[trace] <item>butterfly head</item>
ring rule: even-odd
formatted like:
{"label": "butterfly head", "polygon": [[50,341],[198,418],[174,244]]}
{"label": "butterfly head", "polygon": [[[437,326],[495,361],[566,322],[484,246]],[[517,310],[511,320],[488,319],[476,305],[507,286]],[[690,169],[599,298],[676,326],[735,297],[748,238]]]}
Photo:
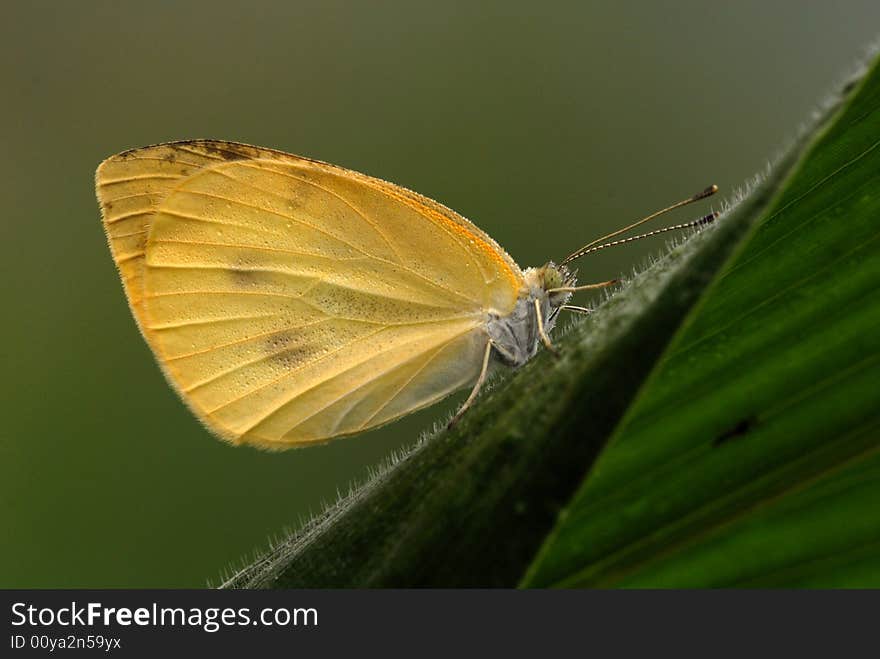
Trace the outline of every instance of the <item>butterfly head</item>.
{"label": "butterfly head", "polygon": [[561,306],[571,297],[571,293],[567,292],[552,292],[556,289],[572,287],[576,285],[576,272],[572,272],[564,265],[557,265],[551,261],[535,271],[537,281],[539,285],[544,291],[548,293],[548,300],[552,308],[557,308]]}

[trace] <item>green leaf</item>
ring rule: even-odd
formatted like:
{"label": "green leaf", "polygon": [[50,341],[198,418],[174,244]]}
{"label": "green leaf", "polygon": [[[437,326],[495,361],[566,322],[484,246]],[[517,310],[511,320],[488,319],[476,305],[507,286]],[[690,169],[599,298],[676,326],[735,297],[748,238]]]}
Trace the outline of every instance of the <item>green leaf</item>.
{"label": "green leaf", "polygon": [[587,587],[880,586],[880,239],[880,71],[876,66],[831,128],[820,137],[774,203],[686,321],[558,523],[522,583],[529,587]]}
{"label": "green leaf", "polygon": [[[773,399],[775,371],[762,367],[760,376],[728,348],[715,353],[715,341],[736,335],[769,360],[775,355],[772,336],[791,343],[772,327],[755,327],[747,317],[732,328],[726,321],[746,312],[756,290],[777,292],[796,287],[768,305],[774,308],[806,294],[792,268],[815,268],[826,259],[847,260],[844,254],[814,241],[833,237],[811,236],[809,224],[781,244],[798,252],[785,260],[777,252],[791,215],[804,209],[801,222],[847,201],[820,195],[843,175],[831,173],[837,159],[800,163],[797,181],[787,180],[809,140],[806,135],[754,190],[711,228],[690,238],[619,291],[588,319],[556,339],[563,357],[555,361],[545,353],[482,396],[455,430],[437,432],[388,464],[300,530],[224,581],[226,587],[456,586],[510,586],[517,585],[556,523],[560,510],[578,494],[526,583],[588,583],[579,576],[614,554],[644,541],[649,523],[667,524],[668,497],[655,497],[656,482],[640,486],[639,476],[653,465],[660,485],[674,477],[716,484],[740,475],[752,488],[758,484],[749,474],[724,469],[743,451],[754,453],[756,464],[764,464],[750,436],[771,427],[761,408],[749,406],[746,417],[731,413],[763,392],[786,410],[799,403]],[[740,281],[731,267],[673,349],[690,351],[663,364],[676,364],[673,378],[666,386],[658,372],[643,393],[644,382],[708,286],[763,215],[762,232],[749,239],[749,247],[763,244],[775,256],[739,268],[748,278]],[[584,479],[591,465],[638,395],[640,409],[650,413],[639,447],[617,440],[609,453],[622,456]],[[719,446],[698,450],[717,457],[698,475],[689,463],[684,471],[662,461],[673,438]],[[703,492],[670,488],[700,511],[703,504],[738,515],[746,512],[737,503],[699,499]],[[593,498],[586,491],[601,474],[601,493],[610,503],[596,514],[580,514]],[[796,325],[800,333],[824,345],[813,331],[833,310],[826,305],[810,325]],[[839,162],[849,162],[860,142],[832,140]],[[731,287],[726,305],[711,305],[726,280]],[[749,384],[746,393],[727,385],[735,373]],[[705,404],[706,383],[725,395]],[[810,317],[808,312],[787,312],[773,322]],[[835,299],[845,294],[841,287],[823,293]],[[727,372],[710,376],[724,358]],[[633,494],[631,509],[616,504]],[[836,124],[829,136],[849,132]],[[853,555],[852,565],[864,565],[863,556]],[[796,479],[802,472],[792,467],[788,479]],[[630,414],[626,428],[639,428]],[[743,428],[747,442],[734,431]],[[801,355],[813,364],[806,348]]]}

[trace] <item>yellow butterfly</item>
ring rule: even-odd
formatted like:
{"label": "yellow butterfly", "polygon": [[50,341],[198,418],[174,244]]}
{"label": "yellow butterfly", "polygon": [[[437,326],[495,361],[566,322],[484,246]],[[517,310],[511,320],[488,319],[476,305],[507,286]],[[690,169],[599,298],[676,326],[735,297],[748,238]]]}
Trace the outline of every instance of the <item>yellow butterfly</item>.
{"label": "yellow butterfly", "polygon": [[[582,255],[623,241],[598,245],[596,240],[557,264],[522,270],[494,240],[456,212],[402,187],[340,167],[278,151],[231,142],[198,140],[162,144],[124,152],[105,160],[96,172],[96,188],[106,233],[134,318],[167,378],[199,419],[224,440],[275,449],[312,444],[379,426],[435,402],[470,384],[474,387],[455,419],[473,402],[493,361],[516,368],[535,355],[540,341],[552,350],[549,335],[560,309],[586,310],[565,305],[573,292],[615,282],[579,286],[565,264]],[[715,186],[660,213],[710,195]],[[712,221],[714,214],[693,222],[644,235]],[[599,240],[614,236],[654,217],[657,213]]]}

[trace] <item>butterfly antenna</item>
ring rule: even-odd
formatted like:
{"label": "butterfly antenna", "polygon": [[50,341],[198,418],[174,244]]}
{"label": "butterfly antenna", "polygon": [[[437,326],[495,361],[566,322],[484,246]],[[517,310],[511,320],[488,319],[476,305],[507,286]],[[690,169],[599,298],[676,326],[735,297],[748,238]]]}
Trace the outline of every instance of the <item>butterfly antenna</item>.
{"label": "butterfly antenna", "polygon": [[676,209],[704,199],[718,192],[718,186],[713,184],[702,191],[686,199],[682,200],[649,215],[629,225],[590,242],[571,254],[561,261],[560,265],[564,265],[588,253],[611,246],[633,241],[668,231],[676,230],[709,223],[718,216],[714,213],[695,221],[650,232],[622,240],[604,243],[609,239],[627,232],[659,216]]}
{"label": "butterfly antenna", "polygon": [[579,250],[579,256],[601,250],[606,248],[624,244],[657,235],[663,233],[706,225],[711,223],[721,215],[716,211],[690,222],[670,226],[634,236],[605,243],[588,248],[583,251]]}

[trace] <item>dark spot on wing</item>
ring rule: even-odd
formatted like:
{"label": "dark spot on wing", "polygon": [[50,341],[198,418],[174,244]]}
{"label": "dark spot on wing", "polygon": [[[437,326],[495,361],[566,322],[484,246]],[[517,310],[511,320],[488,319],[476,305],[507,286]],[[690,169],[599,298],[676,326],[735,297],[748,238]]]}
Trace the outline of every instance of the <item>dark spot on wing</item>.
{"label": "dark spot on wing", "polygon": [[313,173],[301,167],[296,167],[293,171],[293,175],[297,177],[306,181],[312,182],[316,178],[311,174]]}
{"label": "dark spot on wing", "polygon": [[177,154],[173,151],[169,151],[162,159],[169,163],[174,163],[177,159]]}
{"label": "dark spot on wing", "polygon": [[720,434],[713,440],[712,445],[716,447],[732,440],[740,438],[750,432],[757,424],[757,419],[754,415],[743,419],[738,422],[733,426]]}
{"label": "dark spot on wing", "polygon": [[245,254],[241,254],[235,258],[234,262],[228,266],[228,271],[233,283],[240,288],[253,288],[257,287],[261,279],[263,273],[260,262],[253,255]]}
{"label": "dark spot on wing", "polygon": [[285,201],[288,210],[296,217],[297,212],[302,210],[308,205],[313,194],[311,186],[301,184],[297,183],[291,187]]}
{"label": "dark spot on wing", "polygon": [[235,286],[241,288],[251,288],[256,286],[259,280],[260,271],[243,265],[234,265],[229,267],[228,271]]}
{"label": "dark spot on wing", "polygon": [[316,354],[315,348],[307,343],[302,345],[294,346],[271,354],[270,359],[276,363],[287,369],[293,369],[311,360]]}
{"label": "dark spot on wing", "polygon": [[279,352],[290,346],[295,337],[290,330],[281,330],[265,338],[264,345],[265,352],[274,353]]}
{"label": "dark spot on wing", "polygon": [[207,154],[218,156],[228,161],[232,161],[246,159],[254,158],[254,148],[231,143],[222,143],[222,145],[211,142],[199,142],[198,145],[205,150]]}

